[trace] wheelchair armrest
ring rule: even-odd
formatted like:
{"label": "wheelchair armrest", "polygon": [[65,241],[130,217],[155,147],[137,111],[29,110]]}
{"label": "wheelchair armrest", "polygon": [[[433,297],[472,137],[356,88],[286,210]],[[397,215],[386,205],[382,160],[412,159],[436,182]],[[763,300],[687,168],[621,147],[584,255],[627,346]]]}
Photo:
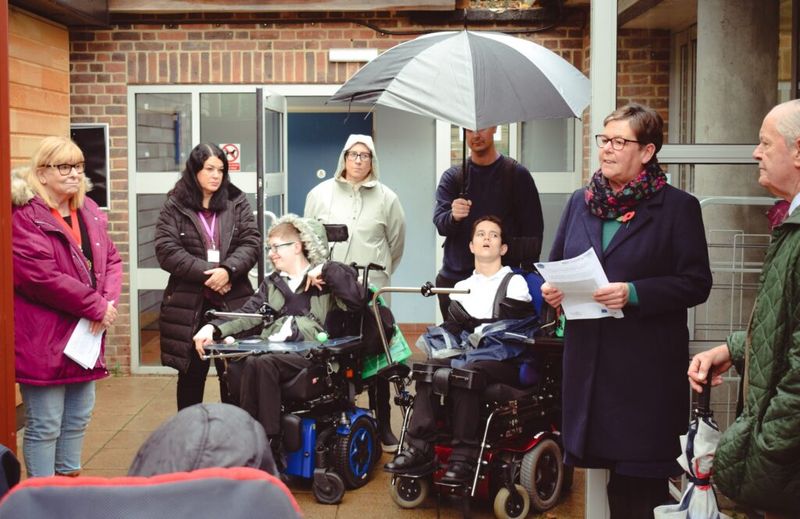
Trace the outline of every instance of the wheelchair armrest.
{"label": "wheelchair armrest", "polygon": [[438,375],[440,381],[436,381],[438,370],[447,370],[447,383],[452,387],[456,387],[480,391],[486,387],[486,379],[483,373],[474,371],[456,368],[451,368],[445,365],[437,364],[414,363],[412,367],[411,376],[413,380],[431,384],[441,385],[445,371]]}
{"label": "wheelchair armrest", "polygon": [[389,365],[383,368],[378,371],[378,376],[382,378],[387,380],[402,379],[406,378],[410,372],[410,368],[406,364],[400,363],[394,363],[396,364]]}
{"label": "wheelchair armrest", "polygon": [[358,351],[364,347],[364,343],[356,336],[350,336],[331,339],[311,351],[311,356],[315,358],[322,358],[326,359],[332,356],[349,354]]}

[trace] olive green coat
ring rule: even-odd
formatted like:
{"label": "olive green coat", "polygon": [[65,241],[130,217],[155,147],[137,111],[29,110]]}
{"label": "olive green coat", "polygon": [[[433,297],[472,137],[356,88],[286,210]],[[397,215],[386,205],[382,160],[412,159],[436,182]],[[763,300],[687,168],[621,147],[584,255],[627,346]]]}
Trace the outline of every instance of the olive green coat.
{"label": "olive green coat", "polygon": [[724,433],[718,448],[714,465],[718,487],[723,493],[741,503],[765,510],[800,513],[800,211],[795,211],[785,222],[774,230],[763,268],[752,321],[747,332],[736,332],[727,339],[734,364],[743,376],[745,394],[744,411]]}

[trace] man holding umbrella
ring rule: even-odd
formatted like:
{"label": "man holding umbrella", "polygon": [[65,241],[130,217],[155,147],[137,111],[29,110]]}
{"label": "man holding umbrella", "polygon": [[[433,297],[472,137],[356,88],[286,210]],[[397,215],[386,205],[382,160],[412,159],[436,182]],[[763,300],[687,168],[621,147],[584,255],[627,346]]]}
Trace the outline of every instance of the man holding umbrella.
{"label": "man holding umbrella", "polygon": [[[466,170],[460,165],[449,168],[442,176],[437,189],[433,220],[440,235],[445,237],[443,265],[436,279],[437,287],[453,287],[455,283],[472,275],[474,263],[469,247],[472,225],[479,218],[490,214],[498,216],[503,222],[509,237],[535,237],[541,242],[543,234],[543,217],[538,191],[529,170],[514,160],[500,154],[495,147],[494,138],[496,125],[476,131],[466,130],[465,137],[470,153]],[[447,319],[447,310],[450,301],[448,295],[438,295],[439,303],[443,318]]]}
{"label": "man holding umbrella", "polygon": [[715,482],[722,492],[740,503],[765,510],[767,519],[798,517],[800,511],[800,376],[800,213],[797,209],[800,204],[800,100],[793,100],[774,107],[765,118],[759,133],[759,144],[752,154],[759,164],[759,183],[775,195],[790,202],[788,218],[773,230],[771,243],[766,256],[752,318],[747,330],[731,333],[726,343],[697,355],[692,359],[688,371],[689,380],[695,391],[702,392],[702,383],[712,375],[712,386],[722,383],[721,375],[734,365],[742,376],[744,407],[742,414],[723,434],[714,461]]}

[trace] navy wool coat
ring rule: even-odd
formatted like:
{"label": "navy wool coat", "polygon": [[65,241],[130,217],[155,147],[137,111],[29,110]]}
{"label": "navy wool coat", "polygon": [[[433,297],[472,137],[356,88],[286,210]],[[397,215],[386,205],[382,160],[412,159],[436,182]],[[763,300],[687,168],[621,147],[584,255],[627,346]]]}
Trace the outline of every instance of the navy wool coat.
{"label": "navy wool coat", "polygon": [[563,370],[563,436],[569,459],[578,465],[591,467],[610,466],[634,476],[664,477],[680,470],[674,460],[680,454],[679,435],[686,431],[689,417],[687,369],[689,357],[688,346],[687,309],[706,301],[712,282],[700,205],[695,197],[668,185],[650,199],[639,202],[632,220],[622,225],[606,249],[602,250],[602,220],[589,212],[584,200],[584,188],[573,194],[563,214],[549,260],[571,259],[593,246],[610,282],[632,282],[638,296],[638,305],[623,307],[624,317],[569,321],[566,326]]}

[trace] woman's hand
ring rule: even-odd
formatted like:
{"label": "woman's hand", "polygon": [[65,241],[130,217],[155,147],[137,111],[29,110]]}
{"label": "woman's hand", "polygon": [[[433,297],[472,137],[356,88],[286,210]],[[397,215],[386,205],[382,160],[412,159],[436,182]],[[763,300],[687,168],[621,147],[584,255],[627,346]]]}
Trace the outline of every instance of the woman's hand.
{"label": "woman's hand", "polygon": [[561,303],[563,299],[564,295],[558,288],[554,286],[547,282],[544,282],[541,287],[541,292],[542,296],[547,303],[554,308],[557,308]]}
{"label": "woman's hand", "polygon": [[118,316],[118,312],[112,301],[109,301],[104,315],[101,321],[91,321],[89,327],[90,333],[96,335],[103,332],[103,331],[111,326]]}
{"label": "woman's hand", "polygon": [[194,335],[193,339],[195,346],[198,355],[202,357],[205,353],[204,347],[205,345],[213,343],[214,326],[210,324],[206,324]]}
{"label": "woman's hand", "polygon": [[698,354],[694,356],[690,362],[687,373],[692,390],[702,394],[704,384],[709,373],[713,373],[711,382],[713,387],[722,383],[722,375],[731,367],[732,363],[730,356],[730,351],[725,343],[716,347]]}
{"label": "woman's hand", "polygon": [[204,274],[209,275],[209,277],[204,284],[209,288],[223,295],[230,291],[231,285],[229,275],[227,270],[221,267],[214,268],[204,271]]}
{"label": "woman's hand", "polygon": [[614,282],[599,288],[593,293],[594,300],[612,310],[621,309],[627,304],[629,296],[629,287],[627,282]]}

